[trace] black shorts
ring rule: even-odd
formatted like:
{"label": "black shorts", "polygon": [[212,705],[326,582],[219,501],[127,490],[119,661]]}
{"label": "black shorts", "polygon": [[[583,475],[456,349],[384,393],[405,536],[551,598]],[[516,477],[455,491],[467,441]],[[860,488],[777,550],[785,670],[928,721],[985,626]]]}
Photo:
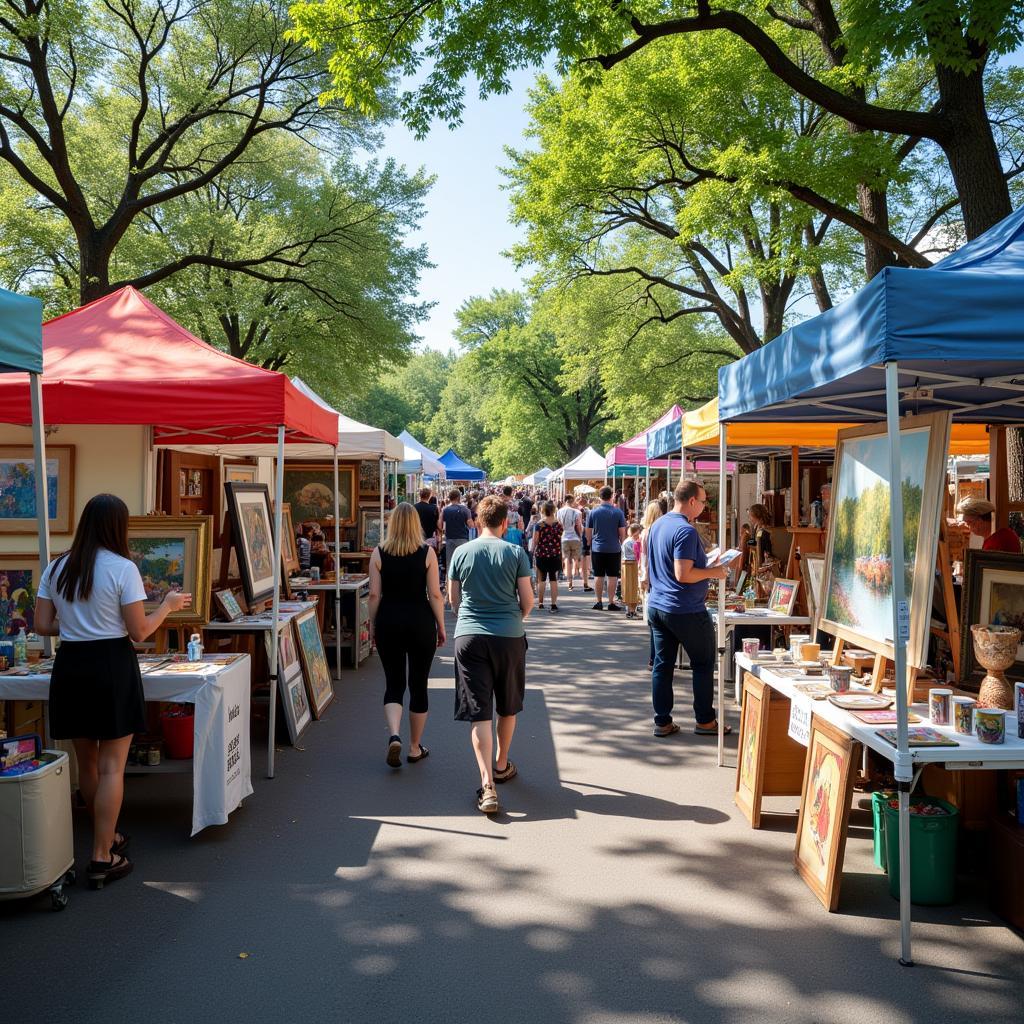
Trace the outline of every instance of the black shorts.
{"label": "black shorts", "polygon": [[491,721],[495,710],[504,717],[518,714],[522,710],[525,688],[525,665],[527,642],[525,637],[504,637],[484,635],[467,635],[455,639],[455,674],[456,682],[455,721]]}
{"label": "black shorts", "polygon": [[594,551],[592,555],[592,571],[594,576],[598,578],[608,577],[617,578],[621,575],[621,552],[600,552]]}
{"label": "black shorts", "polygon": [[556,556],[552,557],[544,557],[538,556],[536,560],[538,580],[542,581],[549,580],[556,583],[558,574],[561,570],[562,561],[560,557]]}

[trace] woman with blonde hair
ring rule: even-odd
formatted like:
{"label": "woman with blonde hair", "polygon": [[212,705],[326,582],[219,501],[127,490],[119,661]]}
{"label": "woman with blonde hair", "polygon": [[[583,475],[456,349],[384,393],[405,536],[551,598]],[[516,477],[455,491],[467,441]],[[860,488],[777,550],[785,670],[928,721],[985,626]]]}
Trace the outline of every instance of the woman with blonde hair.
{"label": "woman with blonde hair", "polygon": [[371,637],[375,642],[385,675],[384,709],[388,730],[387,764],[395,769],[401,766],[402,748],[400,731],[405,691],[409,690],[410,743],[406,762],[415,764],[430,753],[421,743],[428,712],[427,684],[436,648],[446,643],[443,600],[440,588],[437,555],[424,541],[420,518],[414,506],[402,501],[391,513],[386,538],[372,553],[369,566],[370,582],[369,607]]}
{"label": "woman with blonde hair", "polygon": [[[642,530],[639,544],[640,550],[638,560],[638,580],[646,616],[646,601],[649,587],[647,568],[648,537],[650,529],[654,522],[664,514],[660,500],[652,500],[647,505],[641,522]],[[653,632],[650,629],[649,667],[653,667],[654,657],[654,643]]]}

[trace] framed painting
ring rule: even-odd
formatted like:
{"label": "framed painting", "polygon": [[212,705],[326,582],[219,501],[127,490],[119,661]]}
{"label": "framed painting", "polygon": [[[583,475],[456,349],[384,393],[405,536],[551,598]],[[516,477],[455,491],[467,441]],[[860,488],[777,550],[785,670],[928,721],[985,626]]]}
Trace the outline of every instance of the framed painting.
{"label": "framed painting", "polygon": [[[279,631],[278,672],[279,676],[289,677],[297,671],[301,671],[301,664],[295,638],[290,626]],[[269,630],[264,635],[268,658],[271,652]]]}
{"label": "framed painting", "polygon": [[[970,627],[975,624],[1011,626],[1024,630],[1024,554],[1019,555],[1003,552],[968,549],[965,563],[963,611],[961,630],[961,680],[977,686],[986,672],[977,661]],[[1005,671],[1007,678],[1018,680],[1024,679],[1024,642],[1018,648],[1015,662]]]}
{"label": "framed painting", "polygon": [[188,492],[188,479],[186,471],[183,469],[179,469],[179,497],[187,496]]}
{"label": "framed painting", "polygon": [[778,614],[788,616],[792,615],[792,611],[795,603],[800,584],[800,580],[792,580],[776,578],[773,583],[768,603],[769,610]]}
{"label": "framed painting", "polygon": [[28,634],[34,629],[34,608],[40,575],[39,558],[24,554],[0,554],[0,637],[15,637],[23,626]]}
{"label": "framed painting", "polygon": [[224,464],[224,482],[249,483],[257,483],[257,467],[253,465],[233,464]]}
{"label": "framed painting", "polygon": [[293,623],[299,653],[308,690],[310,702],[318,719],[334,697],[333,686],[320,631],[315,608],[311,608],[295,616]]}
{"label": "framed painting", "polygon": [[250,484],[227,482],[225,487],[233,528],[233,539],[243,590],[250,605],[271,597],[274,589],[274,558],[272,516],[267,484]]}
{"label": "framed painting", "polygon": [[[0,446],[0,533],[17,534],[37,534],[34,455],[32,445]],[[74,531],[73,515],[74,445],[48,445],[46,450],[47,502],[51,534],[68,534]]]}
{"label": "framed painting", "polygon": [[145,611],[149,614],[160,604],[169,591],[178,590],[193,594],[190,607],[170,614],[164,622],[169,624],[209,621],[211,596],[212,516],[129,516],[129,555],[139,569],[146,592]]}
{"label": "framed painting", "polygon": [[380,463],[376,461],[361,461],[359,465],[359,490],[360,496],[375,496],[380,494]]}
{"label": "framed painting", "polygon": [[213,592],[213,601],[218,612],[226,621],[231,622],[237,620],[244,612],[233,590],[229,588]]}
{"label": "framed painting", "polygon": [[834,911],[838,905],[848,819],[850,810],[856,749],[860,745],[817,715],[813,715],[801,796],[794,861],[799,874],[829,912]]}
{"label": "framed painting", "polygon": [[[283,500],[290,505],[294,521],[302,523],[312,519],[323,524],[334,517],[334,472],[332,463],[286,463],[284,469]],[[338,502],[341,525],[355,526],[358,503],[355,488],[356,469],[354,465],[339,466]]]}
{"label": "framed painting", "polygon": [[[371,551],[380,544],[384,537],[381,516],[379,509],[365,509],[360,509],[360,522],[359,539],[360,549],[364,551]],[[385,530],[389,519],[389,512],[384,512],[383,525]]]}
{"label": "framed painting", "polygon": [[884,423],[839,431],[825,557],[826,563],[818,627],[856,646],[894,659],[892,582],[894,569],[903,571],[909,608],[910,628],[907,650],[908,666],[925,666],[939,525],[943,502],[950,421],[948,412],[901,419],[900,432],[904,518],[904,552],[894,559],[891,549],[889,443]]}
{"label": "framed painting", "polygon": [[301,669],[297,666],[291,670],[290,676],[280,671],[278,677],[278,685],[291,745],[295,745],[312,720],[312,716]]}
{"label": "framed painting", "polygon": [[825,554],[820,553],[801,553],[800,558],[801,573],[804,584],[804,592],[808,607],[808,613],[811,620],[811,630],[812,638],[816,630],[818,617],[820,613],[823,588],[825,561]]}
{"label": "framed painting", "polygon": [[300,567],[297,543],[290,505],[286,502],[282,504],[282,557],[286,573],[298,572]]}
{"label": "framed painting", "polygon": [[741,723],[734,800],[754,829],[760,826],[761,791],[761,766],[763,739],[766,731],[768,702],[765,695],[766,684],[751,674],[745,672],[743,681]]}

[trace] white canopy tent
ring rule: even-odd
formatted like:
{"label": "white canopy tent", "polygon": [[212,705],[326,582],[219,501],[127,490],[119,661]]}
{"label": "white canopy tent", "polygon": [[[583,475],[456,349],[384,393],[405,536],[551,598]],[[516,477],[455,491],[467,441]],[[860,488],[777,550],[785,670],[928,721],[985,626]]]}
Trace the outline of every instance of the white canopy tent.
{"label": "white canopy tent", "polygon": [[548,480],[552,473],[550,468],[546,466],[524,477],[522,482],[524,486],[539,486]]}
{"label": "white canopy tent", "polygon": [[591,446],[568,463],[551,473],[547,480],[548,485],[564,494],[566,486],[578,481],[605,480],[606,466],[605,457]]}

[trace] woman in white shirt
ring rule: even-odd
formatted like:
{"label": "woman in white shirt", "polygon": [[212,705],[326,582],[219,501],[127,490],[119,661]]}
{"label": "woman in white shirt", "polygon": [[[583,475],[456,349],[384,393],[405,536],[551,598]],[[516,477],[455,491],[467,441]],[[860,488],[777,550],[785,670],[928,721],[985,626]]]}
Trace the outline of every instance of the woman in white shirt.
{"label": "woman in white shirt", "polygon": [[116,832],[116,825],[122,802],[124,769],[133,734],[147,728],[139,664],[132,643],[147,639],[171,613],[189,605],[191,595],[171,591],[151,614],[145,615],[146,592],[138,569],[128,554],[128,506],[117,496],[103,493],[92,498],[84,508],[70,550],[47,565],[41,577],[35,610],[35,632],[61,638],[51,677],[49,696],[50,733],[54,738],[73,740],[79,766],[80,787],[93,819],[93,852],[87,875],[93,889],[128,874],[133,868],[126,855],[129,838]]}

